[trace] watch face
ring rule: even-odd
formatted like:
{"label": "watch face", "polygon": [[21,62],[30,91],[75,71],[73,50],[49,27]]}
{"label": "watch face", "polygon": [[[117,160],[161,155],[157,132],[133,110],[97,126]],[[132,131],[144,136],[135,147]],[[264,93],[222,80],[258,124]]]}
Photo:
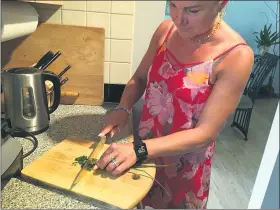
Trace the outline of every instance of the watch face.
{"label": "watch face", "polygon": [[148,150],[147,152],[146,144],[142,142],[141,141],[138,145],[134,140],[134,148],[136,155],[137,159],[137,163],[140,163],[146,159],[148,155]]}
{"label": "watch face", "polygon": [[139,154],[141,155],[146,153],[146,149],[144,145],[140,145],[142,146],[139,146],[138,151]]}
{"label": "watch face", "polygon": [[137,147],[135,149],[137,157],[145,157],[149,154],[147,154],[147,149],[145,144],[140,144],[142,145],[137,145]]}

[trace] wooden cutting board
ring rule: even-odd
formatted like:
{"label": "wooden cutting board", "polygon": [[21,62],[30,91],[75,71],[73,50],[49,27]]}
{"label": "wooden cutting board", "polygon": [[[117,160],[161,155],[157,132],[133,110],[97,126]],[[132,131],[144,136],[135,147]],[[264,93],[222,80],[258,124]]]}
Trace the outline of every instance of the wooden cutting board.
{"label": "wooden cutting board", "polygon": [[37,62],[45,53],[51,50],[55,53],[59,51],[63,54],[49,66],[47,69],[57,74],[61,72],[67,65],[71,64],[73,66],[64,74],[63,78],[68,77],[69,81],[62,86],[62,90],[79,92],[79,96],[75,102],[75,104],[91,105],[102,105],[104,100],[104,58],[105,30],[102,28],[54,24],[41,23],[38,27],[35,32],[28,36],[13,40],[1,43],[2,53],[2,62],[1,66],[2,70],[14,67],[23,67],[30,66]]}
{"label": "wooden cutting board", "polygon": [[[71,185],[80,170],[79,166],[73,166],[74,158],[84,155],[88,156],[97,144],[92,141],[72,137],[64,140],[23,169],[21,173],[23,178],[31,182],[35,182],[49,187],[51,186],[55,188],[60,189],[67,193],[73,194],[91,201],[97,206],[105,208],[103,205],[104,202],[113,206],[112,208],[116,207],[124,209],[129,209],[133,208],[141,201],[151,188],[156,171],[155,167],[145,168],[141,168],[141,171],[135,169],[131,169],[123,175],[116,177],[112,176],[104,170],[100,170],[88,172],[87,175],[70,190]],[[133,173],[140,174],[140,178],[136,180],[133,177]],[[105,145],[105,149],[101,152],[103,153],[108,146],[109,145]],[[153,163],[149,163],[149,165],[154,165]]]}

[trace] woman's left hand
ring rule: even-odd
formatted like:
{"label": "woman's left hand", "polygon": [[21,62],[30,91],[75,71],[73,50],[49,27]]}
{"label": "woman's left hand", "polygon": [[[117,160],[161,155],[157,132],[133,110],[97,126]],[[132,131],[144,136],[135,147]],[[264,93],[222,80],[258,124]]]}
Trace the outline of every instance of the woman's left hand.
{"label": "woman's left hand", "polygon": [[126,170],[133,166],[136,162],[136,155],[132,143],[122,143],[116,144],[118,143],[112,143],[108,148],[102,155],[98,161],[97,160],[96,164],[93,169],[95,170],[99,168],[100,169],[106,169],[110,173],[111,173],[116,176],[122,173]]}

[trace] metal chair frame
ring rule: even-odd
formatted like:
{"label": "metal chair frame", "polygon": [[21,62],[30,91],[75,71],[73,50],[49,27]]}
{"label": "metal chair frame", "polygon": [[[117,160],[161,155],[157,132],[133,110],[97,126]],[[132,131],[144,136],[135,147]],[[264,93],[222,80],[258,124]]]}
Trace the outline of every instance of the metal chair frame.
{"label": "metal chair frame", "polygon": [[265,54],[261,55],[255,55],[254,62],[254,67],[243,93],[243,95],[249,97],[252,103],[252,106],[247,108],[248,107],[244,108],[238,107],[236,108],[233,120],[231,127],[235,127],[241,131],[244,136],[244,140],[248,141],[248,134],[250,123],[250,121],[255,101],[258,97],[258,93],[265,80],[269,74],[273,69],[277,67],[278,59],[279,61],[279,56],[271,54],[266,52]]}

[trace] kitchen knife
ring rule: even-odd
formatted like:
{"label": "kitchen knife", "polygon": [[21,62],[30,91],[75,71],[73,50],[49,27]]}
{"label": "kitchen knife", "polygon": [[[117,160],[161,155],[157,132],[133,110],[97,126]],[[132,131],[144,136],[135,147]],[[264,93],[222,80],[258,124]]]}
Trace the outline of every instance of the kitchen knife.
{"label": "kitchen knife", "polygon": [[54,55],[52,51],[48,51],[45,55],[41,57],[41,58],[34,67],[35,68],[39,68],[39,69],[48,62],[50,61],[53,56]]}
{"label": "kitchen knife", "polygon": [[52,63],[61,55],[61,53],[59,50],[57,53],[52,56],[51,60],[42,66],[41,68],[43,71]]}
{"label": "kitchen knife", "polygon": [[60,85],[62,86],[63,85],[69,80],[67,76],[65,79],[64,77],[64,79],[60,81]]}
{"label": "kitchen knife", "polygon": [[102,151],[103,147],[106,142],[106,139],[108,135],[107,136],[101,137],[100,142],[99,140],[98,144],[94,150],[93,148],[93,150],[89,156],[87,161],[79,172],[72,184],[70,188],[70,191],[84,176],[84,175],[88,173],[87,167],[91,160],[91,159],[95,159],[99,158],[100,152]]}
{"label": "kitchen knife", "polygon": [[60,78],[73,66],[69,65],[63,70],[63,71],[58,74],[59,79]]}

